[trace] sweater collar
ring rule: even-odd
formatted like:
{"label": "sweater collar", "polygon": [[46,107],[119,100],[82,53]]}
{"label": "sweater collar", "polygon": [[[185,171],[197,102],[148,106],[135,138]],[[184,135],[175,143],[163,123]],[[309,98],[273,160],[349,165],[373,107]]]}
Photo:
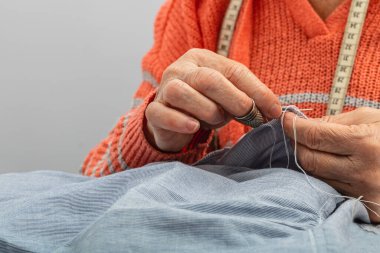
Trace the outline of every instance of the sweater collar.
{"label": "sweater collar", "polygon": [[337,7],[329,16],[326,20],[323,20],[314,9],[308,0],[285,0],[286,3],[296,23],[302,28],[305,33],[309,38],[313,38],[319,36],[327,35],[332,32],[343,32],[349,11],[351,2],[351,0],[346,0]]}

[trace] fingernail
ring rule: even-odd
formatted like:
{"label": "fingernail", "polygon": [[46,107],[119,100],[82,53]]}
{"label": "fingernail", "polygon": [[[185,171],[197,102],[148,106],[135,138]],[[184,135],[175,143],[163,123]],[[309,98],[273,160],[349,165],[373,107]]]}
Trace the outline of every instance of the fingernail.
{"label": "fingernail", "polygon": [[278,118],[280,116],[282,111],[281,112],[281,107],[280,105],[276,103],[277,104],[273,104],[270,109],[270,113],[271,117],[276,118]]}
{"label": "fingernail", "polygon": [[194,132],[199,126],[199,122],[194,120],[189,120],[187,123],[187,129],[192,132]]}

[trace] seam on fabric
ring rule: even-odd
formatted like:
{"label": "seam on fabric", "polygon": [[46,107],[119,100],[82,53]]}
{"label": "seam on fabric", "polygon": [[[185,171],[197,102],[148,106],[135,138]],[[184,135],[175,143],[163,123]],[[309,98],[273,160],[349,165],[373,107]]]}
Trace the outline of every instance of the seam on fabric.
{"label": "seam on fabric", "polygon": [[312,230],[308,230],[308,233],[310,241],[310,245],[313,253],[317,253],[317,249],[315,237]]}
{"label": "seam on fabric", "polygon": [[319,218],[319,222],[318,223],[320,224],[326,219],[322,218],[322,213],[324,213],[325,209],[324,209],[327,204],[332,201],[334,200],[330,198],[328,198],[324,203],[320,209],[319,210],[318,214]]}

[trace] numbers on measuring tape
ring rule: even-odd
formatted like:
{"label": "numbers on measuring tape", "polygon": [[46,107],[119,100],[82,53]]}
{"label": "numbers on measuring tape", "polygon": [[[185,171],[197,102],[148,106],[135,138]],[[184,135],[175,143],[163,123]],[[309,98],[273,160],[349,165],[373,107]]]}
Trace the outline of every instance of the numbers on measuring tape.
{"label": "numbers on measuring tape", "polygon": [[353,0],[351,4],[350,11],[347,22],[342,42],[334,79],[330,94],[327,111],[327,115],[335,115],[341,113],[343,109],[347,92],[351,78],[352,73],[359,44],[363,25],[365,20],[369,3],[370,0]]}
{"label": "numbers on measuring tape", "polygon": [[221,31],[220,33],[218,46],[217,53],[226,57],[228,57],[230,47],[234,32],[236,24],[240,11],[243,1],[244,0],[231,0],[227,10],[226,13],[225,17],[223,21]]}

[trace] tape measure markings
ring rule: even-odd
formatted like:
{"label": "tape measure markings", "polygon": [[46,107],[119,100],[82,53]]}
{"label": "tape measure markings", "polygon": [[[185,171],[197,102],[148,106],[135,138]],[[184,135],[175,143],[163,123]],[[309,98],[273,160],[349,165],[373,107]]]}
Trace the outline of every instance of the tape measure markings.
{"label": "tape measure markings", "polygon": [[221,30],[219,38],[218,48],[217,53],[226,57],[228,57],[230,47],[234,32],[236,24],[240,11],[243,1],[244,0],[231,0],[227,10],[226,13],[225,17],[223,21]]}
{"label": "tape measure markings", "polygon": [[351,78],[359,44],[362,31],[370,0],[353,0],[351,4],[350,10],[347,21],[343,38],[341,45],[340,52],[331,90],[328,104],[327,115],[335,115],[341,113],[343,109],[345,99]]}

